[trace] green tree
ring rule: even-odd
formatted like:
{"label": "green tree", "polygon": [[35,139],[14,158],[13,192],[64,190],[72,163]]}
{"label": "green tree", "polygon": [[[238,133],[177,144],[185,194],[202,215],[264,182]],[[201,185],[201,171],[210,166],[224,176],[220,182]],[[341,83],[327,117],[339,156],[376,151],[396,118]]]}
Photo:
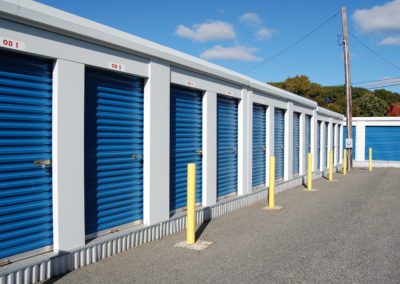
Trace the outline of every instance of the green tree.
{"label": "green tree", "polygon": [[368,117],[369,116],[373,117],[376,116],[384,116],[388,113],[387,112],[388,103],[371,93],[368,93],[354,100],[353,105],[354,109],[353,110],[353,115],[356,116]]}

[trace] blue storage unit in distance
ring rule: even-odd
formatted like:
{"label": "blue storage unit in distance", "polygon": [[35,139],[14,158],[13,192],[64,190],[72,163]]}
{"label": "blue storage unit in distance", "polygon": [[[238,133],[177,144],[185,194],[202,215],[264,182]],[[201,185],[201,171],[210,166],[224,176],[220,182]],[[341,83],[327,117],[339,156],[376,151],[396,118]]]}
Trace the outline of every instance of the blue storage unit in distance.
{"label": "blue storage unit in distance", "polygon": [[86,68],[85,73],[85,202],[85,226],[87,235],[96,234],[105,230],[136,222],[140,222],[143,218],[143,119],[144,79],[111,71],[105,71],[92,68]]}
{"label": "blue storage unit in distance", "polygon": [[316,169],[318,172],[322,169],[320,169],[321,161],[321,132],[322,122],[318,120],[316,132],[317,134],[317,146],[315,158],[316,165]]}
{"label": "blue storage unit in distance", "polygon": [[52,61],[36,57],[0,50],[0,183],[0,260],[15,260],[33,253],[51,249],[53,241],[52,180],[52,170],[51,166],[52,152],[52,73],[53,65]]}
{"label": "blue storage unit in distance", "polygon": [[293,172],[294,176],[299,174],[300,162],[300,113],[294,112],[293,115]]}
{"label": "blue storage unit in distance", "polygon": [[265,186],[266,178],[266,106],[257,104],[253,104],[253,131],[252,164],[252,186],[254,187]]}
{"label": "blue storage unit in distance", "polygon": [[[352,126],[352,134],[353,146],[352,157],[353,161],[355,159],[356,151],[356,127],[354,126]],[[343,148],[346,149],[345,147],[346,147],[347,129],[347,128],[345,125],[343,128]]]}
{"label": "blue storage unit in distance", "polygon": [[185,208],[187,204],[187,163],[196,163],[196,203],[201,203],[202,199],[202,106],[202,99],[203,95],[202,91],[192,89],[175,85],[171,85],[170,115],[170,210],[173,211],[181,208]]}
{"label": "blue storage unit in distance", "polygon": [[369,148],[371,147],[373,150],[373,160],[378,161],[400,161],[400,126],[366,126],[365,159],[368,160],[369,158]]}
{"label": "blue storage unit in distance", "polygon": [[285,137],[285,110],[276,108],[274,112],[274,153],[276,165],[275,174],[277,181],[284,179],[284,161],[285,157],[284,153]]}
{"label": "blue storage unit in distance", "polygon": [[238,180],[238,104],[238,100],[234,98],[229,98],[218,94],[217,101],[217,197],[220,198],[237,192]]}

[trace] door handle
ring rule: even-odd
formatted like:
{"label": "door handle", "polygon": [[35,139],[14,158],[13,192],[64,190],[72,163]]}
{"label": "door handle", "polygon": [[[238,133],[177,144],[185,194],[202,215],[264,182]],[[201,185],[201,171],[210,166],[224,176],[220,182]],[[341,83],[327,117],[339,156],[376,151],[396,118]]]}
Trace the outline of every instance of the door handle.
{"label": "door handle", "polygon": [[200,156],[204,155],[203,154],[203,151],[201,150],[196,150],[195,153]]}
{"label": "door handle", "polygon": [[51,160],[49,159],[45,160],[35,160],[34,163],[35,166],[41,166],[43,168],[47,168],[45,167],[51,166]]}
{"label": "door handle", "polygon": [[238,156],[238,148],[234,147],[232,149],[236,156],[237,154]]}
{"label": "door handle", "polygon": [[137,160],[143,158],[143,155],[133,154],[131,157],[135,160]]}

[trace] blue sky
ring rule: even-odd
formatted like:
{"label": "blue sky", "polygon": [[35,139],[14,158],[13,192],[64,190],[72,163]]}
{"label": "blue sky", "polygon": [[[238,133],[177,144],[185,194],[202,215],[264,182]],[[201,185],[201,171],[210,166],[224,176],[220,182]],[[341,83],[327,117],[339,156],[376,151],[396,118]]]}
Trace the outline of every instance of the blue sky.
{"label": "blue sky", "polygon": [[[297,1],[291,0],[271,1],[259,0],[247,1],[233,0],[173,1],[149,0],[145,1],[93,0],[78,1],[64,0],[39,0],[43,3],[101,23],[210,61],[242,73],[285,48],[312,30],[326,19],[340,11],[342,5],[348,8],[349,30],[372,49],[395,64],[400,65],[400,0],[346,0],[325,1],[317,0]],[[306,40],[284,54],[248,73],[252,77],[262,81],[281,81],[290,76],[305,74],[315,81],[324,85],[343,84],[344,77],[342,48],[337,43],[337,37],[341,32],[340,14],[336,18]],[[400,77],[400,70],[380,60],[352,38],[350,38],[352,81],[357,82],[394,77]],[[400,91],[393,87],[389,90]]]}

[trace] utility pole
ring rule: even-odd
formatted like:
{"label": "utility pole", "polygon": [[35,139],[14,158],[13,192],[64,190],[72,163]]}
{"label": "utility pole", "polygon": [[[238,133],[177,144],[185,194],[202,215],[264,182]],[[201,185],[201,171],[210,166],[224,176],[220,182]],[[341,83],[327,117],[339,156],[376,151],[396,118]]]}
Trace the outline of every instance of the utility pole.
{"label": "utility pole", "polygon": [[[352,90],[351,86],[350,65],[350,59],[349,48],[348,33],[347,20],[346,7],[342,7],[342,20],[343,40],[344,56],[345,78],[346,101],[347,101],[346,117],[347,129],[347,138],[352,140]],[[353,149],[348,147],[347,152],[348,150],[347,161],[346,161],[349,171],[352,167],[352,155]]]}

